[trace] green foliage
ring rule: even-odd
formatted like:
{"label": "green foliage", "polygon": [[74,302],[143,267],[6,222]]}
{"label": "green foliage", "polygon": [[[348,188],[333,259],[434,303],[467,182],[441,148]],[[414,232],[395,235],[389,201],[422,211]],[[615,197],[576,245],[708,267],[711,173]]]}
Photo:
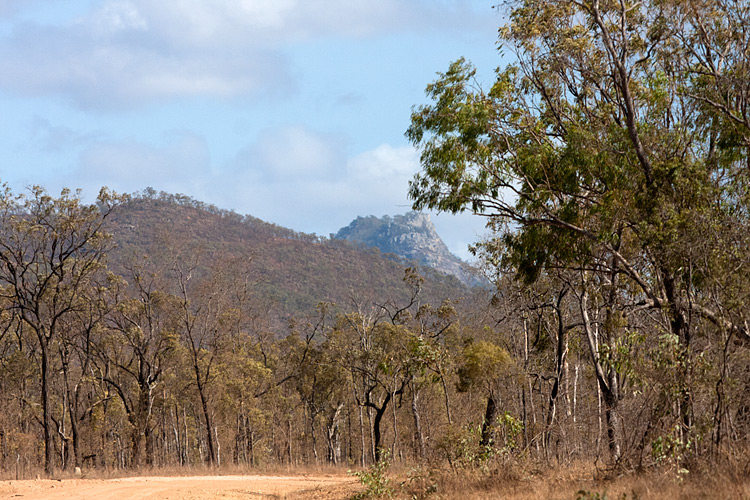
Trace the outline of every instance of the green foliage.
{"label": "green foliage", "polygon": [[643,381],[642,366],[638,350],[642,347],[645,342],[645,335],[641,332],[632,331],[616,338],[613,345],[603,344],[599,345],[599,351],[600,361],[603,367],[607,370],[613,370],[620,376],[623,381],[629,380],[632,385],[639,386]]}
{"label": "green foliage", "polygon": [[466,391],[475,386],[491,388],[500,380],[513,372],[514,363],[507,350],[491,342],[481,340],[469,342],[463,350],[462,365],[458,368],[459,382],[458,387],[460,391]]}
{"label": "green foliage", "polygon": [[[724,273],[707,254],[730,255],[739,241],[713,230],[715,224],[748,226],[747,196],[736,196],[747,184],[745,169],[750,122],[742,112],[745,94],[736,86],[738,74],[747,75],[747,51],[736,43],[747,30],[747,20],[732,11],[745,9],[740,3],[711,1],[694,9],[681,1],[648,2],[620,10],[611,4],[532,0],[509,4],[509,23],[500,29],[500,45],[514,52],[518,61],[498,69],[496,81],[488,93],[475,80],[476,71],[468,61],[458,59],[425,90],[432,103],[415,108],[406,136],[422,150],[422,170],[409,185],[415,209],[426,207],[454,213],[469,209],[487,216],[494,228],[503,228],[503,245],[492,249],[527,282],[536,280],[545,268],[576,268],[609,259],[644,296],[667,310],[680,290],[709,283],[706,278]],[[712,58],[734,49],[729,63],[719,63]],[[716,323],[716,309],[696,309]],[[703,17],[718,19],[708,29]],[[703,47],[703,51],[687,50],[693,44]],[[691,273],[683,282],[683,273],[690,265]],[[734,22],[717,21],[724,16]],[[708,232],[716,237],[706,242]]]}
{"label": "green foliage", "polygon": [[656,437],[651,443],[651,454],[656,463],[660,465],[679,466],[678,472],[681,476],[689,472],[682,466],[687,455],[695,445],[693,437],[687,436],[683,429],[676,425],[665,433]]}
{"label": "green foliage", "polygon": [[[511,272],[526,286],[554,275],[567,282],[580,301],[569,310],[580,312],[598,381],[609,418],[610,452],[619,463],[623,426],[618,421],[631,383],[654,399],[641,401],[652,410],[645,434],[658,433],[678,422],[685,439],[674,443],[666,432],[657,444],[657,456],[673,456],[673,450],[689,448],[690,437],[698,439],[712,423],[722,428],[730,417],[723,407],[730,352],[727,335],[750,347],[747,283],[750,279],[750,200],[748,166],[750,159],[750,98],[743,82],[750,81],[750,57],[746,43],[750,23],[747,2],[661,0],[636,3],[523,0],[508,3],[508,23],[500,28],[500,47],[515,57],[498,70],[489,92],[477,80],[474,66],[460,58],[426,88],[429,104],[414,108],[406,137],[421,150],[421,170],[411,182],[409,194],[415,207],[455,213],[470,210],[485,217],[494,235],[474,248],[498,276]],[[492,355],[466,351],[459,373],[462,391],[475,386],[493,367]],[[701,380],[710,371],[705,356],[723,343],[722,371],[712,395]],[[536,335],[534,349],[556,345],[553,336]],[[724,435],[717,430],[716,445]]]}
{"label": "green foliage", "polygon": [[471,424],[460,428],[450,429],[440,440],[438,448],[445,458],[454,469],[475,469],[486,472],[490,470],[490,466],[498,460],[505,460],[519,451],[517,439],[523,433],[523,422],[508,412],[498,416],[493,426],[497,437],[496,441],[485,445],[481,444],[482,425]]}
{"label": "green foliage", "polygon": [[472,424],[461,428],[451,429],[443,436],[438,445],[438,449],[453,468],[476,468],[479,470],[486,470],[488,461],[493,455],[493,451],[492,446],[483,446],[479,444],[481,436],[481,425],[476,425]]}
{"label": "green foliage", "polygon": [[502,438],[503,447],[498,451],[502,454],[507,454],[517,451],[518,447],[517,439],[523,431],[523,422],[506,411],[502,415],[498,416],[496,427],[495,425],[496,433]]}
{"label": "green foliage", "polygon": [[390,454],[386,449],[381,454],[380,460],[372,464],[368,469],[359,471],[348,472],[358,478],[361,483],[366,489],[353,497],[357,500],[369,498],[375,498],[392,497],[395,491],[391,484],[391,480],[388,476],[388,470],[390,467]]}

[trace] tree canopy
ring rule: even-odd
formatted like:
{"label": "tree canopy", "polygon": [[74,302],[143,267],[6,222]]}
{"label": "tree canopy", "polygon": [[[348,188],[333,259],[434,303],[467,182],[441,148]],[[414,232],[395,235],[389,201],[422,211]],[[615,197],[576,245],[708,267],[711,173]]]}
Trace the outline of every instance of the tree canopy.
{"label": "tree canopy", "polygon": [[[748,3],[743,1],[553,2],[530,0],[511,4],[509,23],[500,29],[501,48],[515,54],[514,62],[498,70],[496,81],[487,92],[475,80],[475,69],[463,59],[455,62],[426,90],[433,103],[414,109],[407,137],[422,150],[422,170],[409,185],[415,207],[457,212],[470,209],[489,218],[489,224],[503,233],[500,241],[488,242],[528,280],[533,280],[543,268],[603,265],[624,277],[636,289],[631,299],[642,306],[669,309],[675,321],[689,312],[730,330],[750,346],[750,335],[742,308],[733,299],[748,272],[748,188],[750,129],[748,110],[750,54],[747,49]],[[714,300],[704,301],[710,291]]]}
{"label": "tree canopy", "polygon": [[[610,449],[615,460],[620,458],[623,371],[608,360],[606,352],[616,352],[635,327],[652,336],[652,347],[665,331],[676,343],[678,379],[674,399],[684,439],[694,431],[695,399],[691,383],[695,370],[696,335],[750,346],[747,310],[750,239],[750,154],[750,52],[748,46],[750,3],[741,0],[567,1],[526,0],[508,3],[508,22],[499,29],[500,51],[512,61],[497,70],[495,82],[486,90],[477,80],[474,66],[460,58],[426,88],[431,103],[414,108],[407,136],[421,151],[422,169],[409,185],[415,209],[429,208],[452,212],[469,210],[486,217],[494,235],[477,246],[480,255],[491,264],[511,271],[529,285],[546,273],[573,285],[595,372],[606,403]],[[603,318],[595,322],[589,314],[593,302],[604,305]]]}

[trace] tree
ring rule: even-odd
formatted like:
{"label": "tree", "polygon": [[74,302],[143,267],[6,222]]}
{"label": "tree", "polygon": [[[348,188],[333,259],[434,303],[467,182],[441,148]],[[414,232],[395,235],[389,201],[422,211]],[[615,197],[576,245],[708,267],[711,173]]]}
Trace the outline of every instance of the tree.
{"label": "tree", "polygon": [[153,465],[153,405],[157,394],[156,389],[168,369],[173,363],[173,356],[177,343],[178,320],[176,316],[179,306],[178,298],[164,291],[165,284],[159,272],[148,269],[151,265],[147,259],[141,263],[128,265],[128,287],[122,291],[123,295],[116,298],[117,305],[108,317],[108,335],[97,344],[98,370],[100,379],[114,390],[122,402],[130,425],[131,465],[141,466],[144,440],[146,464]]}
{"label": "tree", "polygon": [[[624,321],[640,310],[657,311],[680,346],[682,381],[676,412],[682,432],[689,436],[693,429],[692,364],[695,333],[699,327],[727,333],[750,347],[750,331],[736,278],[728,276],[726,262],[736,263],[733,276],[748,276],[747,242],[735,235],[750,228],[750,199],[747,188],[750,136],[748,75],[750,55],[744,47],[749,21],[746,2],[739,0],[617,2],[524,0],[510,4],[509,23],[500,29],[501,48],[512,51],[516,60],[498,71],[494,86],[486,93],[476,82],[474,67],[460,59],[426,89],[434,103],[416,108],[406,137],[422,149],[422,170],[409,185],[415,209],[428,208],[454,212],[470,209],[487,217],[502,243],[489,242],[494,258],[505,258],[527,282],[534,281],[544,269],[559,267],[585,271],[578,285],[586,287],[586,272],[600,272],[609,289],[606,315],[613,318],[622,312]],[[601,389],[613,390],[612,382],[599,375]],[[616,445],[611,448],[614,460],[619,456]]]}
{"label": "tree", "polygon": [[372,420],[372,454],[374,462],[380,461],[383,452],[382,439],[382,429],[383,419],[389,406],[396,403],[395,398],[402,396],[407,386],[413,380],[415,367],[413,356],[417,350],[412,348],[416,335],[407,324],[417,309],[423,280],[413,268],[406,268],[404,281],[410,292],[406,302],[391,300],[372,306],[368,312],[362,305],[357,306],[357,311],[339,315],[336,324],[328,334],[328,345],[343,368],[349,371],[358,405],[375,414]]}
{"label": "tree", "polygon": [[459,377],[459,390],[464,392],[476,386],[487,396],[487,403],[481,429],[481,446],[491,446],[494,442],[494,428],[501,409],[502,400],[501,395],[503,386],[507,386],[509,381],[515,374],[516,368],[512,359],[505,349],[492,342],[484,340],[468,341],[462,354],[461,364],[458,371]]}
{"label": "tree", "polygon": [[230,334],[228,322],[234,321],[238,311],[243,304],[233,301],[234,294],[244,299],[247,295],[247,272],[241,272],[247,262],[230,259],[226,256],[217,258],[216,264],[202,277],[198,269],[199,252],[186,250],[182,253],[175,254],[172,265],[172,271],[177,287],[177,302],[179,329],[184,346],[188,354],[203,415],[208,451],[207,461],[211,465],[217,465],[219,460],[212,415],[209,406],[212,386],[216,377],[216,368],[219,363]]}
{"label": "tree", "polygon": [[102,225],[121,199],[103,188],[93,206],[82,203],[80,192],[72,193],[66,189],[55,199],[39,187],[31,188],[29,195],[15,195],[5,186],[0,196],[0,294],[18,316],[23,326],[33,331],[40,350],[41,402],[45,452],[45,471],[50,475],[54,469],[50,372],[53,343],[59,339],[61,322],[84,306],[80,296],[90,285],[91,278],[104,267],[109,237]]}
{"label": "tree", "polygon": [[[87,389],[91,389],[95,379],[93,375],[94,352],[102,334],[105,318],[114,306],[113,296],[119,285],[119,278],[113,275],[105,275],[102,280],[92,280],[88,287],[81,291],[80,304],[73,313],[61,320],[61,331],[60,340],[57,344],[62,375],[63,415],[55,422],[62,441],[61,452],[64,468],[78,467],[82,464],[80,423],[90,415],[94,406],[101,403],[103,398],[98,395],[107,391],[90,391],[98,394],[85,405]],[[70,436],[66,436],[66,409],[70,425]],[[72,459],[64,456],[72,451]]]}

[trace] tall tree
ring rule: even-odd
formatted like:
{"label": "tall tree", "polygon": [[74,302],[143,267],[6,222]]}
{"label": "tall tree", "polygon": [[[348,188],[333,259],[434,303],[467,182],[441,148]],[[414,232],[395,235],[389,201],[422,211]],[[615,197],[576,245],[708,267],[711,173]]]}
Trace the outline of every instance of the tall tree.
{"label": "tall tree", "polygon": [[97,344],[98,371],[101,379],[117,393],[124,407],[130,425],[131,465],[140,467],[145,443],[145,457],[147,466],[153,464],[153,406],[157,393],[157,386],[173,363],[173,356],[177,343],[178,320],[176,316],[179,305],[178,298],[164,291],[166,286],[161,272],[150,269],[153,264],[147,259],[137,264],[128,265],[128,286],[116,300],[118,306],[107,316],[108,335]]}
{"label": "tall tree", "polygon": [[103,227],[105,220],[119,202],[118,198],[105,189],[101,191],[95,205],[87,205],[82,202],[80,194],[64,190],[58,198],[48,195],[41,187],[32,187],[28,195],[15,195],[5,186],[0,196],[0,293],[17,315],[24,326],[32,330],[38,343],[40,360],[42,422],[45,451],[44,469],[49,475],[53,470],[53,435],[50,381],[52,346],[58,339],[62,322],[82,307],[81,295],[90,284],[91,277],[104,267],[109,236]]}
{"label": "tall tree", "polygon": [[[745,47],[750,22],[746,1],[736,0],[618,2],[525,0],[510,3],[509,23],[500,29],[500,45],[514,54],[516,60],[498,71],[494,86],[487,93],[476,83],[474,67],[460,59],[426,89],[434,103],[416,108],[406,136],[422,150],[422,169],[409,186],[415,207],[457,212],[469,209],[488,217],[490,224],[502,232],[503,244],[495,246],[525,280],[532,281],[546,268],[595,269],[609,276],[610,306],[631,313],[645,308],[658,312],[680,346],[682,381],[676,413],[683,431],[689,435],[693,426],[691,384],[694,334],[698,325],[708,324],[750,346],[750,331],[737,295],[720,299],[712,291],[716,282],[731,290],[723,262],[737,262],[737,274],[747,276],[748,263],[733,257],[747,248],[729,232],[716,233],[717,226],[750,227],[750,198],[747,187],[750,138],[747,78],[750,56]],[[705,234],[718,235],[706,242]]]}
{"label": "tall tree", "polygon": [[[218,454],[212,412],[210,408],[211,386],[217,376],[216,370],[229,339],[231,323],[236,321],[235,317],[242,305],[241,301],[248,295],[248,281],[247,260],[231,259],[227,255],[217,257],[212,267],[203,274],[199,269],[200,253],[186,248],[174,256],[171,270],[176,283],[177,311],[180,335],[188,355],[203,416],[208,453],[207,460],[210,465],[218,465]],[[243,299],[238,301],[233,298]]]}

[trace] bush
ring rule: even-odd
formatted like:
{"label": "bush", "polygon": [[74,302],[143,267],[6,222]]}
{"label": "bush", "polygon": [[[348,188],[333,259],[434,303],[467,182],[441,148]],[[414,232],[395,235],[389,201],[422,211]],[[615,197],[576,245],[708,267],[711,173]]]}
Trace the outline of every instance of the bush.
{"label": "bush", "polygon": [[354,499],[392,497],[394,493],[394,489],[390,485],[391,481],[387,474],[390,466],[390,456],[388,451],[383,450],[379,461],[371,465],[368,469],[354,472],[349,471],[349,473],[357,477],[362,484],[366,487],[365,491],[355,495]]}

